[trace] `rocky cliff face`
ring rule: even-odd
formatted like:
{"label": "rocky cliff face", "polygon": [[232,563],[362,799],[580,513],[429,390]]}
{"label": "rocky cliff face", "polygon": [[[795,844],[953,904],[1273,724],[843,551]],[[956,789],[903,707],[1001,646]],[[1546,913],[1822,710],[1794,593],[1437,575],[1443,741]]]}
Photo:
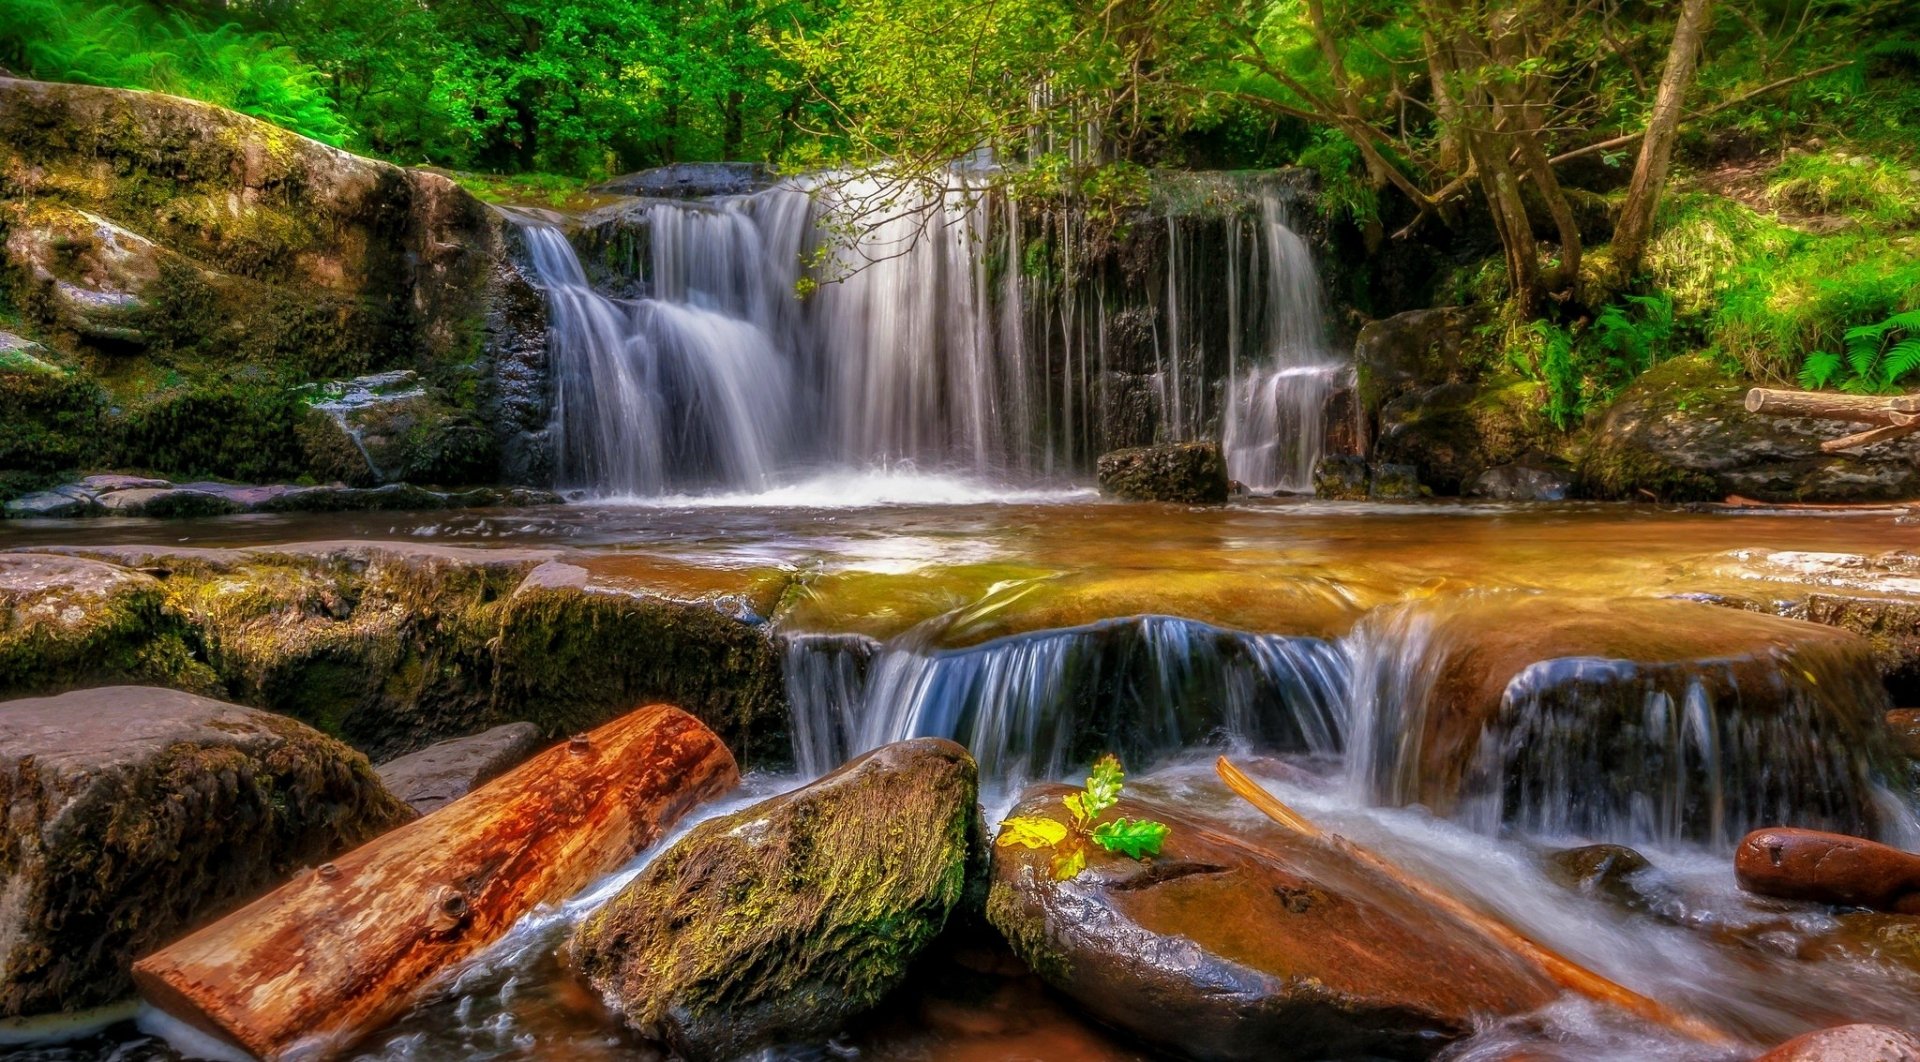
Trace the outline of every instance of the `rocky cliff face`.
{"label": "rocky cliff face", "polygon": [[[55,373],[0,370],[0,412],[57,442],[7,462],[15,476],[111,466],[240,478],[287,478],[328,473],[337,455],[311,453],[298,429],[311,415],[295,386],[403,368],[419,373],[435,422],[464,437],[491,434],[495,351],[520,347],[514,335],[540,323],[490,312],[501,293],[525,285],[507,252],[502,219],[446,177],[365,159],[218,107],[151,93],[0,78],[0,307],[53,348]],[[495,460],[472,461],[464,443],[459,467],[436,475],[449,481],[492,477]]]}

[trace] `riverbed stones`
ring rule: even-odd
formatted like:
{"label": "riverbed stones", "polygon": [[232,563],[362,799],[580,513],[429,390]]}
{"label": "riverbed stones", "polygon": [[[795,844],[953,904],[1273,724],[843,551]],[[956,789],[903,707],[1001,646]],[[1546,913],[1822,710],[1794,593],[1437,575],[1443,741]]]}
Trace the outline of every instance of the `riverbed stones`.
{"label": "riverbed stones", "polygon": [[155,682],[204,692],[217,686],[215,675],[195,657],[189,623],[169,605],[164,587],[157,579],[135,570],[84,558],[52,554],[0,554],[0,697],[54,691],[98,682]]}
{"label": "riverbed stones", "polygon": [[1821,1030],[1799,1036],[1762,1055],[1756,1062],[1920,1062],[1920,1038],[1904,1030],[1883,1025],[1855,1024]]}
{"label": "riverbed stones", "polygon": [[966,892],[970,865],[977,865],[979,835],[976,766],[961,746],[941,739],[917,739],[883,747],[804,788],[697,826],[577,930],[570,945],[574,963],[628,1026],[694,1060],[734,1058],[780,1042],[825,1038],[904,981],[910,961],[946,926]]}
{"label": "riverbed stones", "polygon": [[438,742],[424,749],[380,764],[376,771],[387,788],[421,815],[434,811],[525,761],[545,744],[540,728],[529,722],[516,722],[495,727],[477,734]]}
{"label": "riverbed stones", "polygon": [[1105,495],[1126,500],[1166,502],[1185,504],[1224,504],[1229,496],[1226,464],[1218,443],[1190,442],[1137,447],[1113,451],[1101,455],[1098,461],[1098,479],[1101,492]]}
{"label": "riverbed stones", "polygon": [[[995,847],[987,916],[1037,974],[1098,1018],[1175,1055],[1200,1060],[1298,1060],[1353,1057],[1428,1058],[1447,1041],[1467,1034],[1480,1017],[1528,1011],[1559,994],[1537,971],[1340,850],[1273,831],[1225,825],[1142,800],[1123,799],[1109,815],[1163,821],[1172,828],[1160,857],[1143,862],[1092,848],[1084,872],[1066,881],[1055,879],[1052,849]],[[1010,814],[1065,819],[1064,787],[1048,785],[1029,790]]]}
{"label": "riverbed stones", "polygon": [[110,1004],[131,994],[128,968],[133,959],[262,892],[302,866],[318,862],[412,818],[412,812],[384,788],[362,755],[290,719],[190,694],[146,687],[106,687],[0,703],[0,971],[0,1019]]}
{"label": "riverbed stones", "polygon": [[1744,838],[1735,852],[1735,875],[1742,889],[1766,896],[1905,914],[1920,914],[1920,855],[1854,836],[1784,827],[1755,830]]}
{"label": "riverbed stones", "polygon": [[1428,599],[1368,618],[1386,638],[1418,639],[1420,654],[1384,653],[1363,663],[1354,682],[1370,719],[1355,750],[1381,802],[1424,805],[1437,813],[1592,836],[1653,835],[1730,843],[1754,827],[1783,820],[1859,834],[1873,828],[1873,777],[1892,755],[1880,717],[1887,699],[1865,641],[1836,628],[1689,601],[1630,598],[1570,598],[1552,594],[1476,592]]}

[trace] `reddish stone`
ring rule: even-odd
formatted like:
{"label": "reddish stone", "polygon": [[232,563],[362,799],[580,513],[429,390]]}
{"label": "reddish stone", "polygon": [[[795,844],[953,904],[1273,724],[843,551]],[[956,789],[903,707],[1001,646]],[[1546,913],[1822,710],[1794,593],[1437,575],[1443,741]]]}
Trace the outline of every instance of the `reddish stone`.
{"label": "reddish stone", "polygon": [[1739,844],[1734,861],[1739,885],[1748,891],[1767,896],[1902,913],[1920,913],[1920,856],[1858,837],[1794,828],[1769,828],[1752,832]]}
{"label": "reddish stone", "polygon": [[1885,723],[1894,745],[1901,753],[1911,758],[1920,759],[1920,709],[1896,709],[1885,714]]}
{"label": "reddish stone", "polygon": [[1882,1025],[1854,1024],[1821,1030],[1803,1035],[1785,1043],[1760,1057],[1756,1062],[1920,1062],[1920,1039],[1902,1030]]}

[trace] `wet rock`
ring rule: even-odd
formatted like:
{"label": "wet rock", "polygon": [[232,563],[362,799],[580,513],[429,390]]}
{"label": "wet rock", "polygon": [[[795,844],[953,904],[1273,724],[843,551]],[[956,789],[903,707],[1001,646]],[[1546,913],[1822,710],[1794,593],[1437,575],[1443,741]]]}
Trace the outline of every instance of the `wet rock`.
{"label": "wet rock", "polygon": [[382,787],[363,756],[289,719],[192,695],[139,687],[103,687],[53,697],[0,702],[0,908],[0,1018],[81,1009],[115,1002],[131,994],[130,961],[196,925],[228,912],[297,870],[359,844],[412,817],[409,810]]}
{"label": "wet rock", "polygon": [[421,815],[434,811],[525,761],[546,743],[538,726],[524,721],[498,726],[478,734],[447,740],[379,765],[376,771],[387,788]]}
{"label": "wet rock", "polygon": [[54,691],[97,682],[150,682],[206,692],[218,687],[214,674],[194,657],[190,627],[168,604],[164,587],[150,576],[111,564],[66,555],[0,553],[0,696]]}
{"label": "wet rock", "polygon": [[1468,483],[1464,493],[1468,496],[1486,498],[1498,501],[1561,501],[1570,497],[1574,488],[1574,476],[1571,468],[1559,462],[1539,461],[1525,461],[1488,468]]}
{"label": "wet rock", "polygon": [[1742,840],[1735,854],[1735,874],[1742,889],[1771,897],[1920,915],[1920,856],[1862,838],[1812,830],[1778,827],[1753,831]]}
{"label": "wet rock", "polygon": [[1591,599],[1527,593],[1470,593],[1429,599],[1369,615],[1359,636],[1364,644],[1420,645],[1418,654],[1389,651],[1362,659],[1354,680],[1365,721],[1352,754],[1366,767],[1376,800],[1393,804],[1423,804],[1440,815],[1467,815],[1488,829],[1506,820],[1543,832],[1618,838],[1641,836],[1706,839],[1728,844],[1758,825],[1786,820],[1851,832],[1870,832],[1876,820],[1872,780],[1892,756],[1880,723],[1887,699],[1864,641],[1834,628],[1695,602],[1652,599]]}
{"label": "wet rock", "polygon": [[1651,863],[1638,851],[1619,844],[1595,844],[1552,852],[1547,859],[1547,873],[1560,884],[1590,895],[1600,895],[1630,907],[1645,906],[1645,898],[1633,882],[1634,877],[1651,868]]}
{"label": "wet rock", "polygon": [[[995,847],[987,916],[1037,974],[1097,1017],[1175,1055],[1198,1059],[1429,1058],[1442,1043],[1469,1033],[1478,1017],[1527,1011],[1558,995],[1555,987],[1523,964],[1341,851],[1272,832],[1226,827],[1145,801],[1125,799],[1109,814],[1167,822],[1172,830],[1160,857],[1144,863],[1095,849],[1079,877],[1057,882],[1050,870],[1052,850]],[[1064,818],[1060,786],[1030,789],[1011,814]]]}
{"label": "wet rock", "polygon": [[782,571],[718,571],[612,556],[548,561],[530,572],[503,603],[491,681],[501,718],[532,720],[552,737],[591,728],[638,703],[661,701],[676,704],[713,729],[745,762],[788,754],[787,715],[781,653],[766,622],[793,577]]}
{"label": "wet rock", "polygon": [[8,501],[5,505],[5,516],[10,519],[55,518],[72,518],[98,514],[104,511],[97,501],[87,493],[69,488],[57,489],[29,494]]}
{"label": "wet rock", "polygon": [[1330,500],[1364,500],[1368,497],[1370,474],[1364,457],[1335,455],[1322,458],[1315,467],[1314,476],[1315,493],[1317,497]]}
{"label": "wet rock", "polygon": [[1920,709],[1895,709],[1884,716],[1887,729],[1896,749],[1910,759],[1920,760]]}
{"label": "wet rock", "polygon": [[1716,500],[1732,495],[1779,502],[1861,502],[1920,497],[1920,437],[1893,440],[1841,454],[1821,454],[1819,444],[1860,429],[1840,421],[1755,415],[1743,408],[1748,382],[1727,377],[1707,355],[1690,355],[1661,364],[1638,378],[1604,415],[1579,466],[1583,492],[1602,498],[1652,497],[1664,500]]}
{"label": "wet rock", "polygon": [[398,370],[308,387],[309,414],[299,429],[308,464],[318,475],[362,487],[404,481],[451,484],[491,481],[499,463],[493,433],[436,396],[412,370]]}
{"label": "wet rock", "polygon": [[702,824],[657,859],[573,935],[574,963],[630,1027],[693,1059],[733,1058],[781,1041],[825,1038],[903,982],[911,959],[944,928],[963,896],[979,836],[976,768],[960,745],[934,738],[888,745],[795,792]]}
{"label": "wet rock", "polygon": [[1371,469],[1368,491],[1368,497],[1377,500],[1418,500],[1424,493],[1415,467],[1410,465],[1378,464]]}
{"label": "wet rock", "polygon": [[743,195],[764,189],[773,183],[773,174],[765,164],[752,162],[689,162],[666,165],[619,176],[593,187],[593,191],[621,195],[658,198],[702,198],[725,195]]}
{"label": "wet rock", "polygon": [[1479,383],[1449,383],[1403,395],[1381,407],[1373,457],[1378,461],[1411,465],[1418,469],[1420,481],[1438,494],[1456,495],[1488,468],[1524,461],[1553,447],[1556,433],[1540,412],[1542,406],[1539,384],[1502,378]]}
{"label": "wet rock", "polygon": [[481,408],[483,420],[493,428],[500,457],[499,478],[508,483],[548,483],[554,481],[554,456],[551,436],[552,412],[548,310],[543,294],[532,282],[523,238],[516,232],[509,236],[514,255],[497,261],[489,291],[486,323],[488,356],[493,365],[492,386]]}
{"label": "wet rock", "polygon": [[1226,466],[1218,444],[1210,442],[1192,442],[1140,447],[1114,451],[1101,455],[1098,462],[1098,478],[1102,494],[1127,500],[1171,502],[1186,504],[1221,504],[1228,498]]}
{"label": "wet rock", "polygon": [[[1898,596],[1888,593],[1813,593],[1806,599],[1802,619],[1852,631],[1867,640],[1891,693],[1902,703],[1920,703],[1920,588],[1911,587]],[[1855,574],[1872,589],[1890,591],[1908,580],[1920,581],[1920,565],[1877,563]]]}
{"label": "wet rock", "polygon": [[1466,307],[1443,307],[1409,311],[1364,325],[1355,340],[1354,357],[1363,405],[1373,411],[1401,395],[1450,383],[1467,382],[1473,373],[1465,353],[1480,315]]}
{"label": "wet rock", "polygon": [[1855,1024],[1822,1030],[1802,1035],[1762,1055],[1756,1062],[1920,1062],[1920,1039],[1903,1030],[1881,1025]]}

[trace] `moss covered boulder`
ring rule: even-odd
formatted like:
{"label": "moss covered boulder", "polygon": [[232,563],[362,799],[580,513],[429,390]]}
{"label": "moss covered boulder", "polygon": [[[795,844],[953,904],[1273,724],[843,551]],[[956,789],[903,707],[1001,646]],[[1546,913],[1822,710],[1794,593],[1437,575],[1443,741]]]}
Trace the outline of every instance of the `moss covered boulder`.
{"label": "moss covered boulder", "polygon": [[1864,502],[1920,498],[1920,437],[1892,440],[1840,454],[1822,454],[1821,443],[1862,429],[1839,421],[1751,414],[1743,406],[1749,383],[1729,376],[1705,354],[1668,361],[1643,375],[1605,412],[1579,465],[1583,492],[1595,497],[1673,500],[1719,500],[1729,495],[1779,502]]}
{"label": "moss covered boulder", "polygon": [[[1177,1057],[1208,1060],[1424,1059],[1487,1016],[1526,1012],[1554,998],[1559,990],[1540,974],[1336,846],[1317,845],[1278,831],[1184,815],[1150,801],[1123,799],[1108,814],[1161,821],[1172,828],[1159,857],[1143,862],[1094,848],[1079,876],[1056,881],[1051,848],[995,847],[987,916],[1035,972],[1095,1016]],[[1064,786],[1031,789],[1009,815],[1048,817],[1065,823]]]}
{"label": "moss covered boulder", "polygon": [[0,963],[0,1018],[82,1009],[118,1001],[132,993],[127,969],[135,958],[232,909],[305,867],[411,819],[412,811],[386,791],[360,754],[289,719],[176,691],[136,687],[105,687],[49,697],[0,702]]}
{"label": "moss covered boulder", "polygon": [[[112,396],[111,439],[87,438],[80,396],[36,396],[31,430],[74,453],[67,465],[119,465],[175,474],[258,480],[311,474],[295,432],[305,409],[291,391],[297,385],[382,370],[413,369],[431,398],[468,415],[458,422],[470,430],[439,464],[473,481],[493,479],[491,423],[478,413],[491,399],[496,335],[488,320],[493,301],[513,275],[502,218],[445,176],[362,158],[222,108],[163,94],[0,78],[0,292],[52,351],[46,360]],[[484,439],[483,464],[466,445]]]}
{"label": "moss covered boulder", "polygon": [[1098,481],[1102,494],[1126,500],[1171,502],[1185,504],[1224,504],[1229,496],[1229,482],[1224,458],[1218,444],[1211,442],[1190,442],[1129,448],[1105,453],[1098,460]]}
{"label": "moss covered boulder", "polygon": [[0,697],[55,691],[101,682],[148,682],[204,692],[218,688],[218,677],[195,656],[197,638],[188,620],[169,605],[165,587],[150,575],[98,561],[63,554],[0,554]]}
{"label": "moss covered boulder", "polygon": [[570,944],[575,964],[629,1026],[695,1060],[735,1058],[764,1045],[825,1038],[901,984],[914,957],[943,930],[964,895],[979,836],[975,763],[959,745],[939,739],[920,739],[883,747],[800,790],[701,825],[652,863],[632,884],[580,927]]}
{"label": "moss covered boulder", "polygon": [[1408,393],[1387,403],[1379,412],[1379,429],[1372,455],[1377,462],[1408,465],[1415,468],[1420,482],[1441,495],[1459,495],[1485,470],[1553,452],[1560,440],[1540,410],[1544,407],[1542,386],[1529,381],[1497,378],[1475,383],[1451,383]]}

